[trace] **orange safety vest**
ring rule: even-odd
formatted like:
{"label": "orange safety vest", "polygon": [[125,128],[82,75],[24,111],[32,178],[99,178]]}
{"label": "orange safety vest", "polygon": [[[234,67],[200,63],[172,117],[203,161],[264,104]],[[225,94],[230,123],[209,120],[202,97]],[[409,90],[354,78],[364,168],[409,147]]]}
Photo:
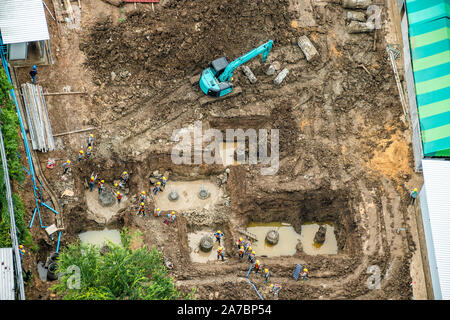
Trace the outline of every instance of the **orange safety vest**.
{"label": "orange safety vest", "polygon": [[244,249],[242,248],[239,249],[239,254],[243,254],[244,253]]}
{"label": "orange safety vest", "polygon": [[103,185],[100,181],[98,184],[98,188],[101,188]]}
{"label": "orange safety vest", "polygon": [[122,197],[122,195],[120,194],[119,195],[118,193],[117,198],[119,201]]}

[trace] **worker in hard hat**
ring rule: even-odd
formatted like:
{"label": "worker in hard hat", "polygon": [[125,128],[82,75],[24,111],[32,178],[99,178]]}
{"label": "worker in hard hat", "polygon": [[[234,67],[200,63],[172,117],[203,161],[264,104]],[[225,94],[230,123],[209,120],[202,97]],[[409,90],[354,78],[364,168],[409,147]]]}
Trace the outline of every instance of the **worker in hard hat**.
{"label": "worker in hard hat", "polygon": [[416,188],[414,188],[413,191],[412,190],[410,194],[411,200],[411,205],[413,205],[414,204],[416,199],[418,195],[418,189]]}
{"label": "worker in hard hat", "polygon": [[302,282],[306,281],[307,280],[309,276],[309,272],[307,268],[303,268],[303,269],[300,275],[302,278]]}
{"label": "worker in hard hat", "polygon": [[19,245],[19,249],[20,259],[22,260],[23,257],[26,252],[24,247],[23,245]]}
{"label": "worker in hard hat", "polygon": [[276,294],[277,296],[280,291],[282,287],[280,286],[282,285],[276,284],[271,284],[270,286],[272,293],[273,291],[274,297]]}
{"label": "worker in hard hat", "polygon": [[175,211],[172,211],[172,212],[168,214],[167,224],[174,222],[174,221],[176,217]]}
{"label": "worker in hard hat", "polygon": [[217,251],[217,260],[219,260],[221,256],[222,260],[223,261],[224,261],[224,257],[223,248],[221,247],[219,247]]}
{"label": "worker in hard hat", "polygon": [[142,202],[145,202],[146,198],[146,192],[144,191],[142,191],[140,195],[140,200],[138,201]]}
{"label": "worker in hard hat", "polygon": [[264,283],[267,283],[268,280],[270,275],[269,269],[265,268],[263,271],[263,275],[265,279]]}
{"label": "worker in hard hat", "polygon": [[236,243],[238,250],[239,250],[242,245],[243,247],[243,238],[241,237],[239,237]]}
{"label": "worker in hard hat", "polygon": [[216,238],[216,240],[220,246],[221,239],[224,235],[223,232],[222,232],[219,230],[214,234]]}
{"label": "worker in hard hat", "polygon": [[94,135],[92,134],[89,135],[88,143],[88,147],[92,146],[94,139]]}
{"label": "worker in hard hat", "polygon": [[154,215],[155,217],[159,217],[160,215],[160,208],[155,208],[154,211]]}
{"label": "worker in hard hat", "polygon": [[153,189],[153,190],[154,195],[158,195],[157,194],[160,190],[160,188],[161,182],[158,181]]}
{"label": "worker in hard hat", "polygon": [[146,203],[142,202],[141,201],[138,213],[138,215],[141,214],[144,216],[146,216],[145,213],[145,204]]}
{"label": "worker in hard hat", "polygon": [[125,183],[127,183],[129,179],[129,175],[127,171],[124,171],[121,176],[121,180]]}
{"label": "worker in hard hat", "polygon": [[29,73],[32,79],[33,84],[36,84],[36,75],[38,74],[37,70],[37,66],[35,65],[33,65],[32,69]]}
{"label": "worker in hard hat", "polygon": [[238,249],[239,258],[241,261],[244,256],[244,247],[242,246]]}
{"label": "worker in hard hat", "polygon": [[250,263],[254,263],[256,259],[256,255],[255,251],[251,251],[251,252],[248,257],[249,259],[249,261]]}
{"label": "worker in hard hat", "polygon": [[100,194],[104,189],[104,180],[100,180],[98,183],[97,188],[98,186],[98,193]]}
{"label": "worker in hard hat", "polygon": [[70,167],[71,161],[69,160],[67,160],[62,166],[64,169],[63,175],[67,173],[67,172]]}
{"label": "worker in hard hat", "polygon": [[95,179],[96,179],[93,175],[92,177],[91,175],[89,184],[90,186],[90,191],[94,191],[93,190],[95,186]]}
{"label": "worker in hard hat", "polygon": [[250,243],[248,241],[244,241],[243,244],[246,255],[248,251],[248,250],[250,246]]}
{"label": "worker in hard hat", "polygon": [[86,153],[86,158],[89,159],[91,154],[92,148],[91,146],[88,146]]}
{"label": "worker in hard hat", "polygon": [[119,190],[116,194],[117,201],[120,206],[120,202],[122,198],[121,192],[120,194]]}
{"label": "worker in hard hat", "polygon": [[164,189],[166,185],[166,179],[163,175],[162,179],[161,184]]}
{"label": "worker in hard hat", "polygon": [[80,150],[78,156],[78,160],[81,161],[83,159],[84,151],[82,150]]}
{"label": "worker in hard hat", "polygon": [[255,273],[258,273],[260,269],[261,265],[259,260],[256,260],[254,265],[255,271]]}

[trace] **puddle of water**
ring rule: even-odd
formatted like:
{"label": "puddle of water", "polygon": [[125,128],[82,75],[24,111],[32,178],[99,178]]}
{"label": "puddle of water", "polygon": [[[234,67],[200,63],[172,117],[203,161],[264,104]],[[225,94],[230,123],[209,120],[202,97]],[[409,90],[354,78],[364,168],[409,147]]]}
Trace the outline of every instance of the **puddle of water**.
{"label": "puddle of water", "polygon": [[121,245],[121,239],[120,232],[117,230],[110,230],[106,228],[104,230],[98,231],[89,231],[81,233],[78,235],[82,243],[87,243],[98,246],[103,246],[106,242],[107,244],[108,240],[117,245]]}
{"label": "puddle of water", "polygon": [[[157,207],[164,211],[169,210],[179,211],[205,208],[207,209],[211,208],[221,199],[222,191],[217,186],[209,180],[197,180],[195,181],[168,181],[164,192],[159,192],[155,197],[155,203]],[[207,199],[200,199],[198,195],[202,185],[207,189],[210,195]],[[173,190],[178,192],[179,198],[175,201],[168,200],[168,195]]]}
{"label": "puddle of water", "polygon": [[[253,222],[248,225],[247,231],[256,235],[258,241],[252,243],[252,247],[256,253],[257,256],[265,256],[269,257],[289,255],[294,255],[296,252],[296,247],[299,241],[301,241],[304,253],[311,255],[336,254],[338,253],[337,241],[334,232],[334,228],[332,224],[328,223],[324,224],[327,229],[325,241],[322,245],[314,244],[314,237],[320,226],[314,223],[309,223],[302,225],[302,234],[300,235],[296,233],[293,227],[286,223],[277,222],[267,223],[253,223]],[[279,232],[279,242],[275,245],[271,245],[265,242],[266,233],[274,229]]]}
{"label": "puddle of water", "polygon": [[[211,235],[215,232],[207,230],[209,231],[201,231],[193,233],[188,233],[188,242],[190,249],[190,257],[192,262],[196,262],[203,263],[210,261],[217,261],[217,252],[219,245],[215,240],[213,247],[210,252],[204,252],[200,249],[199,244],[202,237],[207,234]],[[224,253],[226,253],[226,248],[224,244],[225,242],[225,235],[221,241],[221,245],[224,249]]]}
{"label": "puddle of water", "polygon": [[234,153],[237,148],[238,143],[236,141],[234,142],[224,142],[221,144],[219,149],[223,165],[223,166],[238,165],[239,165],[239,162],[235,160],[234,155]]}
{"label": "puddle of water", "polygon": [[[284,223],[274,222],[276,223],[250,223],[247,229],[247,231],[256,235],[258,241],[252,243],[252,248],[255,252],[257,256],[262,256],[264,255],[268,257],[292,255],[296,254],[296,247],[301,236],[297,233],[291,225]],[[279,232],[279,242],[275,245],[271,245],[265,242],[266,233],[274,229]]]}
{"label": "puddle of water", "polygon": [[302,243],[304,252],[309,255],[330,254],[337,254],[338,250],[337,241],[334,232],[334,227],[329,224],[324,224],[327,230],[326,233],[325,242],[321,245],[314,243],[314,239],[315,235],[319,228],[319,224],[313,224],[306,224],[302,225],[301,238]]}

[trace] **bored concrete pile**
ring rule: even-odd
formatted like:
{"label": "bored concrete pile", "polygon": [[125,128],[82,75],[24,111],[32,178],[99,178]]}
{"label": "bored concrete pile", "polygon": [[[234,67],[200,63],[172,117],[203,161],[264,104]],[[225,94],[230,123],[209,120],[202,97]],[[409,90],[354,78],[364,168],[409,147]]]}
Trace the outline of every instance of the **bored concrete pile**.
{"label": "bored concrete pile", "polygon": [[364,12],[352,11],[347,11],[346,15],[346,19],[349,21],[354,21],[365,22],[366,20],[366,15]]}
{"label": "bored concrete pile", "polygon": [[344,0],[342,1],[342,5],[344,8],[361,9],[366,9],[371,5],[373,4],[373,0]]}
{"label": "bored concrete pile", "polygon": [[307,36],[300,36],[298,40],[298,45],[304,54],[308,62],[312,61],[313,60],[317,57],[318,53],[318,52],[312,43]]}
{"label": "bored concrete pile", "polygon": [[319,244],[321,244],[320,245],[324,243],[326,238],[326,232],[327,230],[325,226],[321,225],[318,230],[316,234],[315,235],[314,239],[314,243]]}
{"label": "bored concrete pile", "polygon": [[214,242],[213,238],[209,235],[206,235],[202,237],[200,241],[200,249],[204,252],[209,252],[213,248]]}
{"label": "bored concrete pile", "polygon": [[254,74],[251,69],[247,66],[243,66],[243,72],[252,84],[256,82],[257,80],[256,76]]}
{"label": "bored concrete pile", "polygon": [[113,193],[109,191],[104,191],[100,193],[99,196],[98,200],[101,206],[106,207],[110,207],[114,204],[116,200]]}
{"label": "bored concrete pile", "polygon": [[280,85],[286,77],[288,75],[289,71],[287,68],[284,68],[277,76],[274,80],[274,83],[278,85]]}
{"label": "bored concrete pile", "polygon": [[276,230],[270,230],[266,235],[265,241],[270,244],[272,245],[276,245],[278,243],[279,239],[279,232]]}

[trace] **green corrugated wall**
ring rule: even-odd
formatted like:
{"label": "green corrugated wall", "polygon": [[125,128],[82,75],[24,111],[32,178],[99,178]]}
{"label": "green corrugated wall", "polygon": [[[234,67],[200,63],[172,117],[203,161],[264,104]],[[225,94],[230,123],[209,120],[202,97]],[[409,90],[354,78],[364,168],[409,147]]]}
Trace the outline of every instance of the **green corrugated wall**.
{"label": "green corrugated wall", "polygon": [[450,157],[450,19],[450,0],[406,0],[406,7],[408,16],[412,61],[418,110],[424,153],[424,157],[437,156]]}

